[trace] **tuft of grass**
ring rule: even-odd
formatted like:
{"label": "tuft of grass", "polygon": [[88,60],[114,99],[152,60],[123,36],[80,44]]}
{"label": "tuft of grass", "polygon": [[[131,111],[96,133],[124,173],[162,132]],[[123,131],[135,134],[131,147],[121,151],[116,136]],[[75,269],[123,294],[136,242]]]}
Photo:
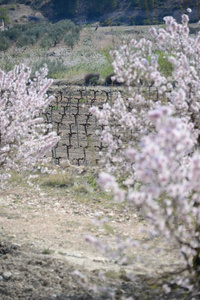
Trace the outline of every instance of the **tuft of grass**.
{"label": "tuft of grass", "polygon": [[93,190],[97,191],[99,189],[99,185],[97,179],[98,179],[98,175],[96,174],[86,174],[85,177],[85,179],[90,186],[91,186]]}
{"label": "tuft of grass", "polygon": [[55,251],[48,249],[50,248],[45,248],[44,250],[43,248],[42,254],[47,255],[49,255],[53,253]]}
{"label": "tuft of grass", "polygon": [[111,51],[113,50],[112,46],[107,46],[109,47],[104,47],[101,51],[107,62],[107,64],[103,65],[100,69],[99,71],[102,77],[105,77],[110,74],[113,73],[114,70],[112,65],[113,61],[113,56],[112,58]]}
{"label": "tuft of grass", "polygon": [[[27,187],[28,185],[27,181],[28,179],[28,175],[29,177],[30,173],[25,171],[21,171],[19,172],[15,170],[11,170],[9,173],[11,176],[8,181],[9,185],[10,186],[19,187],[19,186],[23,187]],[[20,200],[19,199],[18,196],[15,200],[16,201]]]}
{"label": "tuft of grass", "polygon": [[74,185],[74,175],[73,173],[69,171],[70,172],[64,172],[61,170],[57,171],[57,174],[52,174],[46,175],[42,182],[42,186],[52,187],[61,188],[66,188],[73,187]]}
{"label": "tuft of grass", "polygon": [[[85,168],[84,173],[80,173],[80,169],[72,166],[68,168],[64,173],[62,169],[57,169],[57,174],[43,174],[38,171],[34,173],[37,177],[31,179],[32,187],[27,183],[27,179],[31,173],[22,171],[20,174],[12,170],[12,176],[9,180],[10,187],[22,187],[26,189],[26,191],[34,189],[35,193],[41,192],[42,190],[52,196],[59,194],[66,197],[66,193],[72,197],[76,203],[92,204],[95,208],[102,207],[106,209],[108,208],[112,208],[114,203],[113,196],[112,192],[106,192],[99,187],[98,180],[98,176],[99,172],[98,168],[93,169]],[[115,204],[120,210],[124,208],[124,204]],[[24,208],[28,210],[34,209],[31,207]],[[17,197],[14,201],[18,201],[21,200]]]}
{"label": "tuft of grass", "polygon": [[88,186],[84,184],[76,184],[73,189],[73,192],[76,194],[84,194],[86,195],[90,193],[89,186]]}

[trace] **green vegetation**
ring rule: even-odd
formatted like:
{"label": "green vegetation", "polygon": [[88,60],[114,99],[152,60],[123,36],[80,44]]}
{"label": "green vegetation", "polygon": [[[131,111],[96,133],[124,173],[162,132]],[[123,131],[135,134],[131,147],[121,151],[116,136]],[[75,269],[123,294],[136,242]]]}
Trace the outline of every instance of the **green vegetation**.
{"label": "green vegetation", "polygon": [[[67,169],[65,173],[63,173],[62,169],[58,169],[57,174],[43,174],[36,172],[38,176],[30,181],[36,186],[40,187],[43,191],[51,194],[52,195],[56,194],[64,195],[69,194],[78,203],[92,203],[96,206],[100,205],[106,208],[113,207],[113,194],[105,191],[101,190],[98,183],[98,169],[83,168],[82,174],[79,174],[81,169],[72,166]],[[27,172],[21,172],[20,174],[14,171],[13,170],[12,176],[9,180],[10,186],[14,187],[21,186],[25,188],[31,188],[27,183],[27,179],[30,174]],[[123,205],[119,203],[119,207],[123,207]]]}
{"label": "green vegetation", "polygon": [[161,70],[161,71],[165,77],[171,76],[174,69],[174,68],[173,64],[169,62],[168,58],[170,55],[165,53],[164,51],[160,51],[159,53],[158,51],[155,53],[159,55],[158,59],[158,63]]}
{"label": "green vegetation", "polygon": [[42,253],[42,254],[46,255],[49,255],[53,253],[55,251],[53,251],[48,248],[47,248],[43,250]]}
{"label": "green vegetation", "polygon": [[7,37],[3,36],[0,35],[0,51],[5,51],[9,48],[11,44],[9,39]]}
{"label": "green vegetation", "polygon": [[4,7],[0,7],[0,20],[4,20],[5,24],[10,24],[11,22],[10,16],[10,12],[9,9],[8,9]]}
{"label": "green vegetation", "polygon": [[[169,56],[173,56],[175,55],[168,54],[163,51],[164,50],[160,51],[156,50],[155,53],[158,57],[158,63],[161,73],[166,77],[171,76],[173,71],[174,71],[174,66],[173,64],[169,62],[168,58]],[[151,57],[148,58],[149,62],[151,62]]]}
{"label": "green vegetation", "polygon": [[63,173],[62,171],[58,171],[57,174],[52,174],[45,176],[45,178],[43,180],[43,186],[52,187],[65,188],[69,188],[74,186],[74,181],[75,177],[73,173],[74,172],[67,172]]}
{"label": "green vegetation", "polygon": [[69,1],[63,0],[52,0],[53,6],[56,13],[60,18],[69,17],[73,17],[75,15],[77,7],[78,7],[78,0],[67,0]]}
{"label": "green vegetation", "polygon": [[105,78],[105,77],[114,72],[113,65],[112,67],[113,60],[113,56],[112,58],[111,51],[114,49],[110,46],[108,47],[106,47],[102,49],[102,53],[105,58],[105,59],[107,62],[107,64],[103,66],[102,65],[102,69],[101,67],[99,71],[101,75],[101,76]]}
{"label": "green vegetation", "polygon": [[40,61],[36,61],[33,66],[32,69],[32,76],[34,75],[36,71],[38,71],[45,65],[46,65],[48,69],[48,73],[47,77],[50,78],[58,79],[60,78],[64,78],[65,74],[66,74],[67,70],[66,66],[62,62],[58,60],[54,60],[46,59],[45,58]]}
{"label": "green vegetation", "polygon": [[66,194],[66,191],[72,196],[76,202],[81,203],[93,203],[101,205],[105,207],[111,207],[113,204],[113,194],[104,191],[100,189],[98,182],[98,174],[97,170],[95,171],[85,168],[82,174],[78,174],[80,170],[75,167],[69,167],[64,174],[61,169],[57,174],[45,174],[39,176],[39,182],[37,178],[35,183],[39,183],[40,187],[46,189],[53,194],[54,189],[56,192],[62,193]]}
{"label": "green vegetation", "polygon": [[72,21],[68,20],[63,20],[54,24],[50,23],[39,23],[31,22],[24,24],[16,25],[10,29],[6,31],[0,33],[0,51],[8,49],[12,44],[16,43],[16,46],[19,47],[30,46],[35,44],[38,42],[41,47],[47,49],[53,46],[62,41],[67,45],[73,48],[76,43],[78,42],[81,28],[73,23]]}

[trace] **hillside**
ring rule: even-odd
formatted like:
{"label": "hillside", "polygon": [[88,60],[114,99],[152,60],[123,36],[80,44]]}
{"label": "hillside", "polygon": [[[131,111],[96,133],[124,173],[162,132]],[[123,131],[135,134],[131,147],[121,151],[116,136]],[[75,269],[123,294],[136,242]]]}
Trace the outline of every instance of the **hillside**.
{"label": "hillside", "polygon": [[152,24],[161,23],[165,15],[173,15],[176,19],[180,19],[181,14],[186,11],[188,7],[192,8],[192,12],[190,18],[192,22],[196,22],[199,20],[200,10],[200,5],[199,1],[189,0],[144,0],[101,0],[103,1],[95,0],[34,0],[0,0],[0,5],[5,5],[10,6],[12,10],[15,10],[17,4],[24,4],[31,7],[36,12],[41,12],[45,17],[54,22],[65,18],[71,19],[78,24],[84,24],[98,22],[102,25],[106,26],[111,25],[133,25]]}

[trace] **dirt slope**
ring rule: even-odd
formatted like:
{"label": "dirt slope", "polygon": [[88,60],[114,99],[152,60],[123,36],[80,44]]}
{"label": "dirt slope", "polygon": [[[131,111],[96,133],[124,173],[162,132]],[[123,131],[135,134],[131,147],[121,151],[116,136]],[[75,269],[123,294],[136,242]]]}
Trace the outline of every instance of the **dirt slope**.
{"label": "dirt slope", "polygon": [[[103,297],[102,293],[98,296],[89,290],[83,290],[73,275],[73,270],[78,270],[88,277],[90,282],[100,285],[99,272],[105,272],[108,276],[102,283],[120,295],[117,299],[121,299],[122,295],[134,295],[136,299],[159,299],[161,292],[159,288],[152,290],[150,286],[159,275],[161,271],[171,271],[177,267],[177,263],[182,264],[176,250],[171,250],[170,245],[159,239],[155,240],[148,240],[148,228],[144,222],[138,218],[136,213],[114,207],[108,207],[95,201],[88,202],[87,199],[79,201],[74,198],[73,193],[70,189],[50,189],[42,188],[39,192],[32,188],[16,186],[9,190],[0,192],[0,258],[1,262],[0,273],[0,300],[32,299],[112,299],[109,295]],[[99,238],[104,242],[116,248],[115,239],[118,235],[123,239],[130,237],[136,240],[146,240],[146,249],[132,249],[131,256],[134,262],[129,265],[116,264],[114,260],[101,253],[95,248],[85,242],[84,237],[89,234]],[[109,226],[105,229],[94,226],[93,222],[96,212],[110,219]],[[175,298],[168,298],[164,293],[162,299],[180,299],[179,292],[175,292]],[[134,283],[130,282],[128,274],[134,275]],[[154,253],[155,245],[159,247],[160,252]],[[152,292],[153,298],[148,298]]]}

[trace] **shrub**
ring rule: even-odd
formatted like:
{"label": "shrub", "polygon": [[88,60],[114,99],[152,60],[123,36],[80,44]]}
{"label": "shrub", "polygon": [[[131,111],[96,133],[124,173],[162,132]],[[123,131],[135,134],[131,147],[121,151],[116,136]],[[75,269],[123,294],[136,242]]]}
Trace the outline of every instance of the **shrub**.
{"label": "shrub", "polygon": [[21,26],[17,25],[16,25],[10,29],[7,31],[6,30],[6,35],[9,39],[10,37],[10,40],[14,41],[18,40],[17,39],[20,35],[22,31],[22,30]]}
{"label": "shrub", "polygon": [[45,50],[45,48],[48,49],[53,46],[53,45],[55,41],[56,40],[51,39],[53,38],[51,37],[47,35],[48,36],[46,36],[42,39],[40,43],[40,47],[44,48]]}
{"label": "shrub", "polygon": [[67,34],[66,36],[65,34],[64,41],[65,44],[73,49],[75,44],[77,40],[76,37],[75,38],[73,34]]}
{"label": "shrub", "polygon": [[40,61],[36,62],[33,66],[32,77],[35,72],[40,70],[45,65],[47,66],[48,72],[47,77],[50,78],[59,79],[57,78],[62,78],[62,76],[66,73],[67,69],[65,65],[60,61],[57,60],[43,59]]}
{"label": "shrub", "polygon": [[10,40],[6,37],[2,35],[4,34],[0,34],[0,51],[5,51],[9,48],[11,43],[10,44]]}
{"label": "shrub", "polygon": [[35,44],[36,40],[35,36],[27,35],[29,34],[23,34],[25,35],[21,35],[17,40],[16,45],[17,47],[21,47],[33,45]]}

